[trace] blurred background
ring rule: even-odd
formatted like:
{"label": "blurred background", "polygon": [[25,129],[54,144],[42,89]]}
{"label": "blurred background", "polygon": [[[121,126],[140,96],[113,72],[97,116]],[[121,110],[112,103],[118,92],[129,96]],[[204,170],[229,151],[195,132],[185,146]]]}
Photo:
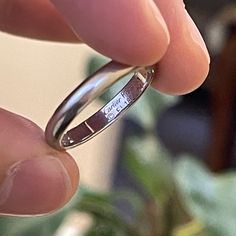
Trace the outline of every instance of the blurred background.
{"label": "blurred background", "polygon": [[[223,0],[213,1],[197,1],[189,0],[184,3],[200,29],[207,44],[212,60],[210,73],[205,83],[197,90],[187,95],[179,97],[171,97],[150,89],[128,113],[122,120],[89,142],[77,148],[71,152],[80,166],[81,184],[75,197],[65,208],[48,216],[24,218],[12,217],[0,217],[0,235],[9,236],[91,236],[170,236],[219,236],[236,236],[236,230],[236,76],[236,5],[234,1]],[[0,34],[1,69],[0,74],[1,80],[0,93],[1,107],[27,117],[44,129],[50,116],[63,99],[87,76],[103,65],[108,60],[84,45],[68,45],[42,42]],[[115,94],[110,90],[86,110],[84,117],[97,109]]]}

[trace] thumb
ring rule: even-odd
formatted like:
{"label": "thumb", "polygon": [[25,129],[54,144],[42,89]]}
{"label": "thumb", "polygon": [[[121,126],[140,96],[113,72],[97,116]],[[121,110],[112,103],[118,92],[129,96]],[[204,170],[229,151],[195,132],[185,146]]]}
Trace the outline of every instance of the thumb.
{"label": "thumb", "polygon": [[63,206],[72,196],[77,189],[78,181],[78,169],[76,164],[72,158],[65,152],[58,152],[47,145],[44,140],[44,135],[42,130],[30,121],[17,115],[4,110],[0,108],[0,122],[1,126],[0,131],[0,214],[28,215],[39,214],[45,214]]}
{"label": "thumb", "polygon": [[149,65],[159,61],[166,51],[169,43],[169,35],[166,24],[157,7],[152,0],[121,0],[117,1],[103,0],[96,1],[92,0],[52,0],[52,2],[60,12],[61,12],[80,39],[99,52],[117,61],[128,64],[143,65]]}

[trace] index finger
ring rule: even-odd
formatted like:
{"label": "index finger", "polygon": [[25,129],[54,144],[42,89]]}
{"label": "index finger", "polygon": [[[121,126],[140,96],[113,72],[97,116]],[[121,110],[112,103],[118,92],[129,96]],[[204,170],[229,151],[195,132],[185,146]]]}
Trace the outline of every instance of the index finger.
{"label": "index finger", "polygon": [[75,35],[62,17],[51,3],[50,1],[46,0],[0,0],[0,31],[20,36],[38,39],[45,40],[59,41],[64,42],[79,42],[78,36]]}

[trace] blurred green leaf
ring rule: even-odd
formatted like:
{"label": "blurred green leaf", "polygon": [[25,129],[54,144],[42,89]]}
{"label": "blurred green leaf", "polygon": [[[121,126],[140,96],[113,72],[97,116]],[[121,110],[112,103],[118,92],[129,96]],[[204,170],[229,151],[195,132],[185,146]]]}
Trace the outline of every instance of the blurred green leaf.
{"label": "blurred green leaf", "polygon": [[83,190],[81,187],[80,189],[72,200],[65,207],[58,211],[52,214],[46,215],[48,216],[26,217],[6,217],[4,216],[0,217],[0,235],[3,236],[53,236],[58,228],[60,226],[64,219],[70,211],[76,204],[79,200],[81,196],[82,193],[83,195]]}
{"label": "blurred green leaf", "polygon": [[127,114],[128,117],[132,119],[138,124],[146,130],[149,131],[154,129],[156,125],[158,116],[163,110],[167,105],[169,105],[175,101],[176,101],[176,98],[167,95],[161,94],[155,90],[151,88],[149,88],[140,98],[137,103],[133,106],[132,107]]}
{"label": "blurred green leaf", "polygon": [[210,235],[215,236],[235,236],[236,234],[236,173],[231,173],[218,175],[214,175],[198,162],[189,158],[185,158],[178,162],[175,173],[177,185],[183,199],[185,205],[192,215],[205,225]]}
{"label": "blurred green leaf", "polygon": [[87,74],[88,76],[93,74],[94,73],[100,68],[106,64],[106,63],[110,60],[105,57],[101,56],[95,56],[91,57],[91,58],[88,63],[87,70]]}
{"label": "blurred green leaf", "polygon": [[169,158],[162,152],[160,147],[155,137],[151,135],[148,135],[144,138],[133,137],[127,140],[127,144],[124,152],[126,163],[126,165],[130,172],[138,181],[142,185],[149,195],[156,199],[160,202],[164,202],[168,199],[173,187],[171,166]]}
{"label": "blurred green leaf", "polygon": [[178,227],[174,230],[173,235],[174,236],[207,236],[207,233],[206,233],[203,225],[199,222],[195,220],[192,221],[184,225]]}
{"label": "blurred green leaf", "polygon": [[114,224],[110,224],[105,221],[101,220],[102,221],[96,221],[86,234],[85,236],[131,236],[128,233],[123,230],[118,226]]}
{"label": "blurred green leaf", "polygon": [[132,224],[127,222],[121,217],[121,213],[118,208],[114,204],[116,200],[121,199],[126,199],[132,201],[136,201],[131,203],[134,207],[139,206],[136,210],[141,208],[141,202],[137,195],[133,193],[96,193],[91,191],[87,191],[83,196],[77,206],[77,210],[88,213],[93,217],[94,223],[86,235],[90,235],[103,236],[107,235],[122,236],[139,236],[140,234]]}

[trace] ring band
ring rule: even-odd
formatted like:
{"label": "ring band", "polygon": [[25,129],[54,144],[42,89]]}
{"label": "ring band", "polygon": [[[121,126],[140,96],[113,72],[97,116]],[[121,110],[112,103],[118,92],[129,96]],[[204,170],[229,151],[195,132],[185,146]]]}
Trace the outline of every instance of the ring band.
{"label": "ring band", "polygon": [[[121,64],[117,62],[111,61],[88,78],[77,87],[61,104],[57,109],[49,121],[45,131],[45,136],[47,143],[55,149],[62,150],[69,149],[86,142],[108,127],[113,123],[129,108],[130,108],[149,86],[154,76],[155,71],[153,66],[145,67],[134,67]],[[109,102],[98,111],[86,120],[77,126],[67,131],[66,130],[69,125],[76,116],[90,103],[104,92],[108,88],[123,77],[131,73],[135,74],[126,85]]]}

